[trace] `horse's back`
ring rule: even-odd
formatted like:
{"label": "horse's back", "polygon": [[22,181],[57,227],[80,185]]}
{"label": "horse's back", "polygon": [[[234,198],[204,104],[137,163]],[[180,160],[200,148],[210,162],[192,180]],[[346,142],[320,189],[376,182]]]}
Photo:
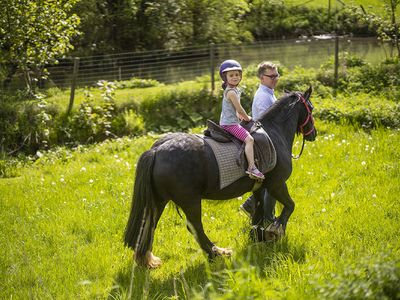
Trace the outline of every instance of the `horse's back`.
{"label": "horse's back", "polygon": [[197,135],[184,133],[173,133],[166,136],[155,142],[152,148],[155,150],[155,160],[153,170],[153,180],[158,193],[165,199],[173,199],[171,200],[183,199],[197,195],[201,195],[202,191],[206,188],[208,181],[209,157],[204,140]]}

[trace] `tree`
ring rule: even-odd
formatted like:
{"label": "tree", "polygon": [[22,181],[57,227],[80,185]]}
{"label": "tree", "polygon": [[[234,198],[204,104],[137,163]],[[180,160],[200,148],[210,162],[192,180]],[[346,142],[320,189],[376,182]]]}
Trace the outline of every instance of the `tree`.
{"label": "tree", "polygon": [[0,60],[3,66],[3,73],[5,73],[5,79],[3,79],[3,86],[7,86],[16,72],[20,72],[23,76],[29,93],[34,93],[38,80],[47,76],[46,65],[57,62],[57,59],[73,48],[72,43],[72,38],[79,34],[77,27],[79,24],[79,17],[71,12],[72,7],[80,0],[0,0],[1,7],[0,14]]}
{"label": "tree", "polygon": [[379,16],[373,13],[367,13],[362,5],[361,7],[363,14],[363,18],[373,26],[376,26],[378,29],[378,36],[384,41],[388,41],[392,42],[394,46],[397,50],[397,57],[400,57],[400,25],[399,21],[396,17],[397,9],[400,4],[400,0],[383,0],[386,13],[384,17]]}
{"label": "tree", "polygon": [[101,54],[113,51],[134,51],[164,49],[176,49],[182,47],[197,45],[206,45],[211,42],[220,43],[232,43],[253,40],[249,32],[239,27],[248,8],[246,0],[118,0],[83,0],[78,6],[77,13],[82,17],[82,29],[85,35],[79,42],[82,48],[91,48],[94,54]]}
{"label": "tree", "polygon": [[138,41],[144,49],[172,49],[187,46],[191,46],[206,45],[211,42],[218,43],[238,43],[242,41],[248,41],[253,39],[252,35],[245,29],[240,26],[243,22],[243,18],[248,9],[247,1],[243,0],[227,0],[223,1],[217,0],[140,0],[139,7],[136,17],[138,32]]}
{"label": "tree", "polygon": [[76,49],[75,53],[79,56],[94,55],[98,55],[115,52],[132,51],[138,49],[138,43],[137,34],[138,30],[136,21],[137,3],[140,0],[82,0],[75,6],[74,11],[80,18],[81,22],[79,28],[84,33],[76,39],[75,45]]}

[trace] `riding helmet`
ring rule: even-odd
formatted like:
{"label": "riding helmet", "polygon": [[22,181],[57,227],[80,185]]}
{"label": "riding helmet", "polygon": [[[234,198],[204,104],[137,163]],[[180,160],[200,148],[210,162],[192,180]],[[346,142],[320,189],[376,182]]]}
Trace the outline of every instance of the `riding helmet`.
{"label": "riding helmet", "polygon": [[219,72],[220,76],[223,81],[226,81],[226,77],[224,74],[225,72],[235,70],[242,71],[242,67],[241,67],[240,63],[235,60],[229,59],[231,60],[226,60],[221,64]]}

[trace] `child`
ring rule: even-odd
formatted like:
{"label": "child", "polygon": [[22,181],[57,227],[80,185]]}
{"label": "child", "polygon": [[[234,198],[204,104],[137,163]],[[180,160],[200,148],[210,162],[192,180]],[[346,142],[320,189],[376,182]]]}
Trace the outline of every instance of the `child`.
{"label": "child", "polygon": [[248,163],[248,169],[246,172],[250,178],[259,179],[264,179],[264,175],[256,168],[254,161],[254,152],[253,148],[254,140],[250,134],[239,123],[239,118],[247,122],[251,120],[251,117],[247,115],[240,103],[240,95],[241,91],[237,88],[242,78],[242,69],[240,64],[234,60],[225,60],[220,67],[220,76],[223,81],[222,86],[224,90],[222,104],[222,110],[220,120],[220,124],[222,128],[237,138],[245,143],[245,153]]}

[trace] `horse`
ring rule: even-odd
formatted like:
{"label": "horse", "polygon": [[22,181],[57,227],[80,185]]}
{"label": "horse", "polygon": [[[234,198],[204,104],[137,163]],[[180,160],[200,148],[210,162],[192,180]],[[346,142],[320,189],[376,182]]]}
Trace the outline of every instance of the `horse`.
{"label": "horse", "polygon": [[[213,152],[201,136],[187,133],[170,133],[156,141],[151,148],[143,153],[138,160],[131,209],[124,236],[124,245],[134,250],[134,259],[138,265],[150,268],[158,268],[161,264],[161,259],[152,253],[155,230],[158,222],[167,203],[171,200],[185,213],[187,221],[187,227],[209,259],[213,259],[217,256],[228,256],[232,255],[232,250],[219,247],[210,241],[204,231],[201,218],[202,214],[201,202],[202,198],[213,200],[225,200],[240,196],[252,190],[255,180],[247,176],[242,177],[231,184],[221,189],[219,185],[219,172],[217,162]],[[266,188],[272,196],[282,203],[283,207],[281,213],[273,224],[275,233],[280,232],[284,234],[288,220],[294,209],[295,204],[288,192],[286,182],[292,173],[292,150],[295,134],[303,134],[303,140],[314,141],[317,135],[312,114],[313,105],[310,100],[312,86],[305,92],[287,92],[258,120],[273,142],[277,156],[275,167],[265,175],[266,179],[262,181],[261,187]],[[252,220],[252,225],[259,225],[254,236],[259,239],[263,232],[262,224],[263,218],[262,195],[255,190],[254,195],[258,205],[257,211]]]}

